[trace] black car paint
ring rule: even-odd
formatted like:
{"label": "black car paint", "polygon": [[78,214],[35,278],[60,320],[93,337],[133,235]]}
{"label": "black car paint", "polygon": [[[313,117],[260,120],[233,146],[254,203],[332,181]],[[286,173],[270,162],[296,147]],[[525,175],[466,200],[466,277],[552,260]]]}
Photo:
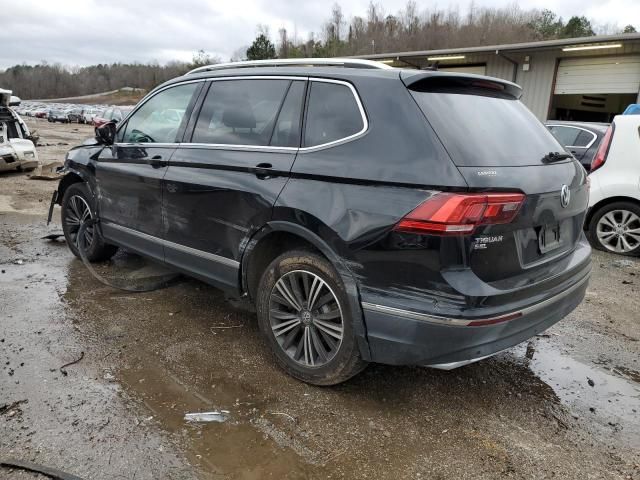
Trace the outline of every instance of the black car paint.
{"label": "black car paint", "polygon": [[[391,335],[390,318],[362,310],[361,302],[394,305],[411,311],[473,317],[509,311],[545,297],[560,284],[566,287],[588,273],[589,250],[579,238],[581,230],[574,225],[570,232],[578,247],[561,253],[562,259],[549,270],[549,260],[539,259],[527,268],[527,274],[505,279],[491,278],[491,262],[501,258],[500,253],[491,257],[488,265],[478,265],[474,244],[477,237],[500,234],[502,225],[483,227],[471,237],[418,236],[394,232],[392,227],[406,214],[437,191],[495,190],[496,184],[530,193],[524,212],[538,224],[544,223],[546,203],[558,201],[559,191],[539,194],[544,179],[532,167],[494,168],[496,176],[479,176],[480,168],[456,167],[397,75],[335,69],[314,69],[312,74],[352,83],[361,97],[369,124],[368,131],[354,139],[325,148],[302,149],[290,152],[189,145],[179,147],[87,145],[70,150],[64,169],[87,182],[98,200],[98,217],[107,240],[136,250],[219,287],[233,296],[249,295],[246,272],[254,247],[275,232],[288,232],[305,240],[327,256],[339,273],[348,291],[362,358],[390,363],[429,363],[435,352],[418,354],[407,346],[422,327],[404,325]],[[554,164],[560,182],[569,185],[576,200],[566,216],[582,211],[574,223],[582,221],[587,200],[584,172],[574,160]],[[510,322],[509,326],[480,327],[484,333],[467,347],[473,350],[476,342],[498,341],[508,328],[530,333],[536,330]],[[160,244],[109,226],[125,222],[129,228],[166,241]],[[239,71],[233,75],[283,75],[281,70],[262,69],[258,72]],[[180,131],[179,140],[194,126],[193,115]],[[306,70],[287,69],[287,75],[313,76]],[[214,261],[204,261],[189,249],[208,253]],[[208,80],[217,74],[195,75],[188,80]],[[533,243],[533,238],[523,240],[525,255]],[[511,255],[522,255],[518,246],[512,246]],[[223,265],[215,261],[216,256],[231,260]],[[184,80],[173,80],[158,89]],[[563,304],[557,311],[572,309]],[[436,358],[447,359],[441,351]],[[552,323],[562,318],[554,314]],[[198,107],[191,104],[188,113]],[[161,155],[162,163],[153,160]]]}

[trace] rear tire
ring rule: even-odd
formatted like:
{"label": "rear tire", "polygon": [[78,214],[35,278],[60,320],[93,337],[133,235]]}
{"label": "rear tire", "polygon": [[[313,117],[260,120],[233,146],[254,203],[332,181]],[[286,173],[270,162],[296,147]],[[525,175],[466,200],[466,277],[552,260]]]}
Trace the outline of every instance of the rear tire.
{"label": "rear tire", "polygon": [[271,262],[263,274],[259,284],[256,305],[259,325],[279,366],[293,377],[310,384],[325,386],[344,382],[364,369],[367,364],[361,358],[353,328],[353,322],[345,289],[339,276],[332,266],[324,257],[306,250],[295,250],[281,255]]}
{"label": "rear tire", "polygon": [[630,202],[622,201],[612,203],[599,208],[592,216],[588,228],[589,240],[594,247],[600,250],[630,256],[640,255],[640,205]]}
{"label": "rear tire", "polygon": [[83,243],[87,259],[91,262],[96,262],[106,260],[112,257],[119,250],[116,246],[105,243],[95,225],[85,228],[85,234],[82,239],[77,239],[77,232],[82,224],[94,217],[95,207],[95,200],[86,183],[79,182],[68,187],[63,195],[61,218],[64,235],[70,249],[75,256],[81,258],[78,248],[78,241]]}

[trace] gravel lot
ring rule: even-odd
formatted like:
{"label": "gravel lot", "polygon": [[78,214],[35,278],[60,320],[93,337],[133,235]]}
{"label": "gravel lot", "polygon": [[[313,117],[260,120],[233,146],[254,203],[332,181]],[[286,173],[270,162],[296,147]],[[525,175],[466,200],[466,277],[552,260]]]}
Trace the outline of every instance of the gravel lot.
{"label": "gravel lot", "polygon": [[[370,366],[363,374],[336,388],[316,388],[295,381],[278,370],[262,342],[253,315],[233,308],[216,289],[182,276],[166,289],[134,294],[115,290],[97,282],[61,241],[42,240],[46,234],[60,231],[58,207],[52,225],[46,226],[45,214],[56,182],[29,180],[25,174],[0,175],[0,460],[9,457],[55,467],[87,479],[248,479],[365,478],[422,479],[511,478],[640,479],[640,261],[598,252],[593,255],[593,274],[586,299],[575,312],[543,335],[488,360],[450,372],[411,367]],[[92,127],[29,121],[41,134],[40,160],[62,160],[67,149],[92,134]],[[97,269],[105,275],[139,275],[162,270],[137,256],[123,252]],[[228,409],[231,418],[224,423],[190,424],[183,420],[184,413]],[[39,478],[30,473],[0,468],[0,478]],[[83,356],[82,360],[61,372],[60,367]]]}

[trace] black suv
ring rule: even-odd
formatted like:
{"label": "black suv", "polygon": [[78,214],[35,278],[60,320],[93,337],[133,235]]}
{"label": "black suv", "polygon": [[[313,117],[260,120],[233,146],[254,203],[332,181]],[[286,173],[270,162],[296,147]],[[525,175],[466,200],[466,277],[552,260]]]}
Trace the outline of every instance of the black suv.
{"label": "black suv", "polygon": [[[278,363],[295,378],[326,386],[346,380],[372,362],[421,365],[447,369],[474,362],[517,344],[557,323],[583,300],[590,272],[590,248],[581,230],[589,197],[585,171],[573,157],[560,153],[564,148],[519,100],[519,86],[496,78],[429,71],[391,69],[368,61],[311,60],[203,67],[157,87],[121,122],[100,127],[97,139],[69,151],[65,164],[66,173],[53,200],[62,205],[63,230],[73,253],[81,248],[92,262],[107,259],[120,247],[142,254],[218,287],[255,307],[264,336]],[[77,235],[80,225],[92,217],[94,221]]]}

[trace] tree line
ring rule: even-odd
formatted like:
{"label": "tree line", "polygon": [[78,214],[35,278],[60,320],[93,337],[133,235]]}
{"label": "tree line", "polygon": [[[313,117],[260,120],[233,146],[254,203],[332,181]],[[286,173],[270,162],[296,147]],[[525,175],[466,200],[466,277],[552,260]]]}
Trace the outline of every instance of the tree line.
{"label": "tree line", "polygon": [[[263,58],[329,57],[420,50],[427,50],[511,43],[592,36],[598,34],[633,33],[637,31],[632,24],[622,28],[612,24],[595,25],[584,16],[572,16],[566,21],[551,10],[523,9],[514,4],[501,8],[477,7],[472,3],[466,14],[461,14],[459,8],[425,10],[419,11],[415,2],[411,0],[396,14],[386,13],[382,7],[374,2],[370,2],[365,16],[354,16],[347,21],[339,4],[334,4],[329,18],[324,24],[319,34],[312,33],[303,41],[283,28],[278,31],[277,47],[272,57],[263,56],[270,51],[267,47],[262,50],[263,57],[246,55],[253,59]],[[265,31],[260,31],[253,46],[258,42],[264,45]]]}
{"label": "tree line", "polygon": [[[258,34],[251,46],[236,51],[231,60],[283,58],[328,57],[417,50],[426,50],[522,42],[618,33],[632,33],[637,30],[631,24],[621,29],[615,25],[595,25],[584,16],[572,16],[566,21],[550,10],[523,10],[515,4],[500,8],[476,7],[473,3],[463,15],[458,8],[418,10],[417,4],[411,0],[398,13],[388,13],[378,4],[371,1],[364,16],[345,17],[339,4],[334,4],[328,17],[318,33],[311,32],[304,40],[281,27],[274,44],[267,27],[258,26]],[[149,90],[167,80],[183,74],[190,69],[201,65],[221,62],[219,58],[208,55],[203,49],[195,53],[191,62],[171,62],[164,65],[135,63],[129,64],[121,63],[96,65],[85,67],[70,67],[59,64],[17,65],[0,72],[0,86],[13,90],[23,98],[56,98],[77,96],[113,90],[128,86]]]}
{"label": "tree line", "polygon": [[194,54],[191,62],[172,62],[162,65],[155,63],[144,64],[140,63],[124,63],[102,64],[85,67],[70,67],[60,64],[49,64],[44,61],[37,65],[17,65],[0,72],[0,87],[11,90],[24,99],[39,99],[72,97],[110,91],[126,87],[133,87],[149,90],[166,81],[184,74],[191,69],[203,65],[220,62],[219,58],[210,56],[201,50]]}

